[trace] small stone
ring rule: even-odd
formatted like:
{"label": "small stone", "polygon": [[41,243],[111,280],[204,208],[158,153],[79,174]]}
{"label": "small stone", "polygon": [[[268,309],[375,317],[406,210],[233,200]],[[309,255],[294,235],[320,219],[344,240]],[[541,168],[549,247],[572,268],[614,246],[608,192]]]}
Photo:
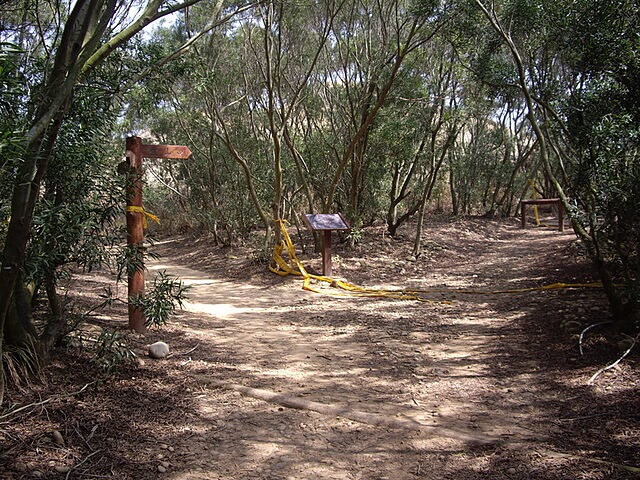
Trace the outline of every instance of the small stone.
{"label": "small stone", "polygon": [[158,465],[157,469],[159,473],[166,473],[167,469],[163,466],[162,465]]}
{"label": "small stone", "polygon": [[164,342],[159,341],[153,344],[149,345],[148,350],[148,354],[150,358],[159,359],[164,358],[170,353],[170,349],[168,345]]}
{"label": "small stone", "polygon": [[173,452],[175,451],[175,448],[171,446],[169,446],[168,449],[168,451]]}
{"label": "small stone", "polygon": [[507,474],[512,475],[517,473],[517,470],[514,468],[512,467],[507,469]]}
{"label": "small stone", "polygon": [[57,430],[52,432],[52,439],[54,443],[55,444],[63,447],[65,446],[65,442],[63,437],[61,433]]}
{"label": "small stone", "polygon": [[54,470],[59,473],[68,473],[71,469],[71,468],[67,466],[63,466],[59,465],[59,466],[54,467]]}
{"label": "small stone", "polygon": [[170,463],[166,461],[162,461],[164,462],[161,462],[160,466],[165,467],[163,468],[168,469],[170,465]]}
{"label": "small stone", "polygon": [[579,322],[570,320],[565,322],[563,327],[567,333],[580,333],[583,329],[583,325]]}
{"label": "small stone", "polygon": [[409,255],[404,259],[408,262],[414,263],[418,260],[417,259],[416,257],[412,255]]}
{"label": "small stone", "polygon": [[633,346],[635,342],[633,338],[629,337],[628,338],[624,338],[619,341],[618,342],[618,348],[621,350],[627,350]]}
{"label": "small stone", "polygon": [[170,447],[166,444],[161,444],[160,443],[159,448],[165,450],[169,448]]}

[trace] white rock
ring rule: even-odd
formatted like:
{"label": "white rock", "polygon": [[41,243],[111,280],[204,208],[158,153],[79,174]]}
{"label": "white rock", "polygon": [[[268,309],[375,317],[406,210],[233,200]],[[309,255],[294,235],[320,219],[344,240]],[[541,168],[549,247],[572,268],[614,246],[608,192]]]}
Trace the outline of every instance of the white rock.
{"label": "white rock", "polygon": [[149,345],[148,350],[148,354],[150,358],[159,359],[164,358],[168,355],[170,351],[169,346],[165,343],[160,341],[153,344]]}

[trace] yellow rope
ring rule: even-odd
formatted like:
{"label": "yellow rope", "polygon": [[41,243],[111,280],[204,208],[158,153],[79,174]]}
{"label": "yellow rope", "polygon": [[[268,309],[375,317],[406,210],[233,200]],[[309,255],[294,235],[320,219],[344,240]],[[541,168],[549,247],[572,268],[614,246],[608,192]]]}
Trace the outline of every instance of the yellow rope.
{"label": "yellow rope", "polygon": [[[518,293],[525,293],[535,291],[543,291],[556,289],[579,288],[602,288],[602,284],[598,282],[590,283],[557,283],[536,287],[494,290],[446,289],[379,289],[365,288],[343,281],[324,276],[310,274],[305,268],[297,257],[294,246],[286,228],[286,222],[282,220],[275,220],[280,226],[282,241],[275,246],[273,254],[273,265],[268,266],[272,272],[281,276],[294,275],[303,277],[303,289],[308,291],[336,297],[380,297],[403,300],[414,300],[426,302],[451,304],[451,301],[426,299],[422,295],[431,293],[488,295]],[[338,287],[348,293],[331,292],[314,288],[311,284],[311,280],[328,283],[332,286]],[[285,260],[282,253],[286,250],[289,260]]]}
{"label": "yellow rope", "polygon": [[[538,207],[537,205],[534,205],[534,213],[536,224],[536,226],[542,226],[547,227],[549,226],[545,223],[541,222],[540,219]],[[537,199],[537,192],[536,190],[534,181],[531,179],[528,180],[530,186],[531,186],[532,195],[532,199]]]}
{"label": "yellow rope", "polygon": [[141,213],[143,214],[143,227],[145,230],[148,226],[147,218],[152,220],[159,224],[160,222],[159,217],[148,212],[141,206],[126,206],[126,212]]}
{"label": "yellow rope", "polygon": [[[531,179],[529,179],[528,182],[531,188],[532,196],[534,200],[537,198],[537,190],[536,192],[534,181]],[[534,205],[534,213],[536,224],[536,226],[540,226],[540,221],[538,207],[537,205]]]}

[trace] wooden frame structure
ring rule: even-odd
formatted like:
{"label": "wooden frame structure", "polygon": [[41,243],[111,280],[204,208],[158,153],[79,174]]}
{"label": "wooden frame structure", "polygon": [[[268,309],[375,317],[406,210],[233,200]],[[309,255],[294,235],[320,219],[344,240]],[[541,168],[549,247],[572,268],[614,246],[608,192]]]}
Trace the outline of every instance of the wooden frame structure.
{"label": "wooden frame structure", "polygon": [[562,202],[560,198],[541,198],[539,199],[528,199],[520,201],[521,211],[521,228],[524,229],[526,228],[526,208],[531,205],[535,206],[542,205],[556,205],[558,213],[558,230],[563,233],[564,229],[564,208]]}

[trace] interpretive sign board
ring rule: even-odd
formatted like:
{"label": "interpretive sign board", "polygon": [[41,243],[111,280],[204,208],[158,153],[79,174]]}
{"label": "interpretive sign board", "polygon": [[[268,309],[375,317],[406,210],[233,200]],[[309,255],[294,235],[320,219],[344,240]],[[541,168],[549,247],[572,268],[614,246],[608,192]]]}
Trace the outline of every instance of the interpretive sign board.
{"label": "interpretive sign board", "polygon": [[350,230],[349,224],[341,213],[335,214],[304,214],[302,217],[303,222],[308,229],[312,231],[318,231],[323,233],[322,242],[323,266],[323,276],[332,276],[331,249],[332,242],[331,235],[332,230]]}
{"label": "interpretive sign board", "polygon": [[558,214],[558,230],[563,233],[564,229],[564,208],[562,202],[560,198],[540,198],[536,199],[525,199],[520,202],[521,206],[521,228],[524,229],[526,228],[526,207],[530,205],[536,206],[539,205],[552,205],[556,206]]}
{"label": "interpretive sign board", "polygon": [[305,214],[303,217],[303,221],[308,228],[313,231],[334,230],[347,230],[351,229],[341,213],[337,213],[335,214]]}

